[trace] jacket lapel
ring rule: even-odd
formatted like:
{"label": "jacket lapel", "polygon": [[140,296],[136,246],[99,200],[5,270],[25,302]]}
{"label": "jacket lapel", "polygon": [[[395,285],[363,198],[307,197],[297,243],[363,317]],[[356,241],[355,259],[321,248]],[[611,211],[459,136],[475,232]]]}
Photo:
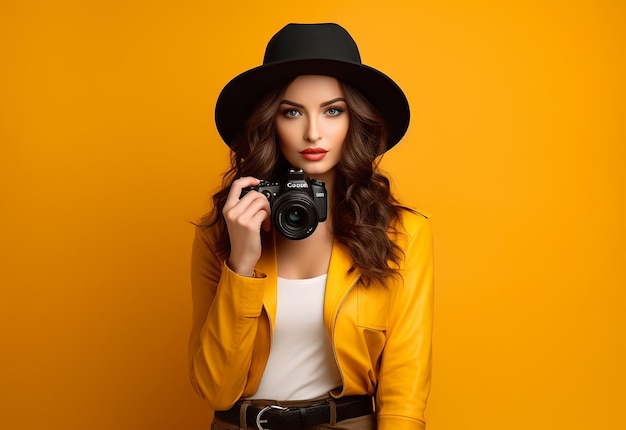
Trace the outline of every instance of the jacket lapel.
{"label": "jacket lapel", "polygon": [[263,235],[263,252],[261,258],[257,264],[258,269],[266,275],[263,302],[264,307],[269,317],[271,330],[273,332],[276,319],[277,301],[277,269],[276,246],[273,232]]}
{"label": "jacket lapel", "polygon": [[334,240],[329,267],[326,288],[324,306],[324,320],[330,336],[332,333],[335,320],[340,307],[344,299],[360,277],[359,271],[355,270],[349,273],[352,266],[352,260],[343,245]]}

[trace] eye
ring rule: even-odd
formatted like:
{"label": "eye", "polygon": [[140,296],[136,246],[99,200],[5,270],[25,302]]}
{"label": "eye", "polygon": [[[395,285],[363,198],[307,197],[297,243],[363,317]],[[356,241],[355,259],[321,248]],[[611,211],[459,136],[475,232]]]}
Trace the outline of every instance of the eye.
{"label": "eye", "polygon": [[330,107],[326,112],[328,116],[337,116],[341,114],[344,110],[340,108],[336,107]]}
{"label": "eye", "polygon": [[294,118],[302,115],[301,114],[297,109],[293,109],[289,108],[291,109],[286,109],[282,111],[283,116],[284,116],[287,118]]}

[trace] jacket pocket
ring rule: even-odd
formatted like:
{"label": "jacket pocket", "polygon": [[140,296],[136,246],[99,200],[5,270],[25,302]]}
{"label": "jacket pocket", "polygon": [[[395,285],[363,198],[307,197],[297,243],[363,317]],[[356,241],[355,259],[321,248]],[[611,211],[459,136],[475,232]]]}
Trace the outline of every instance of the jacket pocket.
{"label": "jacket pocket", "polygon": [[389,306],[389,292],[380,287],[373,286],[369,288],[365,288],[359,284],[357,291],[358,298],[357,315],[357,324],[361,327],[379,331],[383,331],[387,329]]}

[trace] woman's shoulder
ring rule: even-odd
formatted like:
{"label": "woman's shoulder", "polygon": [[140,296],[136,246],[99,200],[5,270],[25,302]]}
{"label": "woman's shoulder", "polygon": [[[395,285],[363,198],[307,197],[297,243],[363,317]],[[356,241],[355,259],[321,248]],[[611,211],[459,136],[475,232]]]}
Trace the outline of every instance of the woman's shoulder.
{"label": "woman's shoulder", "polygon": [[421,209],[417,209],[412,207],[404,206],[400,207],[398,222],[399,225],[396,227],[403,227],[409,229],[418,226],[427,225],[428,221],[431,217],[430,213]]}
{"label": "woman's shoulder", "polygon": [[201,241],[212,249],[219,238],[220,234],[218,225],[210,219],[208,215],[204,215],[198,222],[193,224],[195,227],[195,235],[196,239]]}
{"label": "woman's shoulder", "polygon": [[429,220],[431,216],[429,212],[419,209],[403,206],[400,211],[398,219],[393,227],[395,231],[406,237],[409,241],[416,236],[431,235],[430,230],[430,224]]}

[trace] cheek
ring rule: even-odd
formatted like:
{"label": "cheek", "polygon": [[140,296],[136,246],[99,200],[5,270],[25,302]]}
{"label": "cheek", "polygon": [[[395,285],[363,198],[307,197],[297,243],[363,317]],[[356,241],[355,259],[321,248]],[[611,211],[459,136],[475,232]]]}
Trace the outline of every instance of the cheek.
{"label": "cheek", "polygon": [[294,142],[298,135],[298,130],[294,121],[290,122],[278,122],[276,125],[276,132],[280,146],[283,147],[290,145],[291,142]]}
{"label": "cheek", "polygon": [[349,124],[347,120],[342,122],[338,122],[334,124],[333,123],[333,127],[331,131],[331,135],[332,135],[335,141],[342,142],[344,141],[346,137],[348,132],[348,128]]}

